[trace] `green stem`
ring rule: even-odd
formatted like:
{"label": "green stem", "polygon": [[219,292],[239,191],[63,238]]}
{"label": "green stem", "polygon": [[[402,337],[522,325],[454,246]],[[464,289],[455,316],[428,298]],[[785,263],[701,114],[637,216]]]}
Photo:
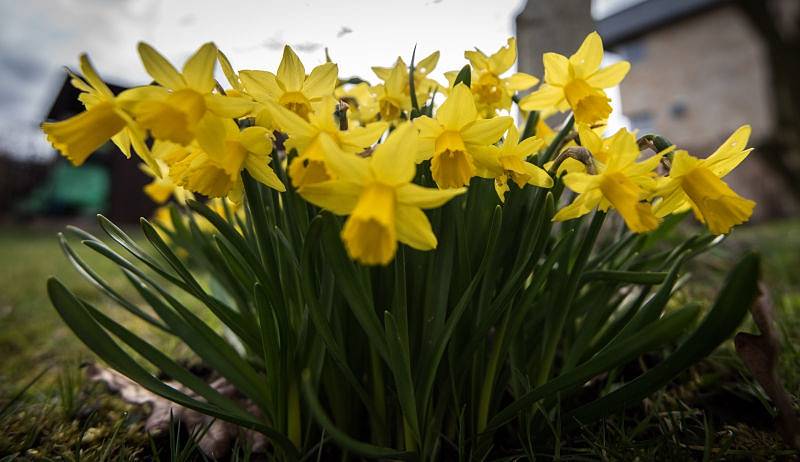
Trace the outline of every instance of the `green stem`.
{"label": "green stem", "polygon": [[486,427],[488,420],[489,407],[491,402],[491,397],[494,383],[498,367],[499,359],[508,326],[511,311],[507,310],[503,323],[498,331],[492,347],[490,359],[485,373],[485,377],[480,396],[478,414],[478,424],[477,429],[480,434]]}
{"label": "green stem", "polygon": [[386,407],[385,388],[382,370],[382,362],[379,354],[374,348],[370,348],[370,355],[372,375],[373,400],[374,412],[375,416],[379,421],[373,427],[373,433],[375,434],[376,440],[379,444],[386,444],[386,436],[382,430],[384,427],[383,423],[386,422]]}
{"label": "green stem", "polygon": [[536,381],[537,386],[544,384],[550,375],[558,344],[569,313],[576,294],[582,273],[605,218],[606,213],[598,210],[595,214],[584,238],[563,293],[558,299],[564,300],[563,306],[556,314],[555,324],[547,333],[547,339],[539,371]]}
{"label": "green stem", "polygon": [[289,387],[287,399],[287,406],[288,410],[287,415],[287,429],[288,437],[296,447],[301,447],[301,419],[300,410],[299,389],[297,381],[293,380]]}

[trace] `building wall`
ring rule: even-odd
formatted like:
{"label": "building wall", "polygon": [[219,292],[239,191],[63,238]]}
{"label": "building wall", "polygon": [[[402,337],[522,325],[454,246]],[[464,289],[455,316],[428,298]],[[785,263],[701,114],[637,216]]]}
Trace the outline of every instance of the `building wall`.
{"label": "building wall", "polygon": [[[633,68],[620,86],[624,113],[630,118],[632,126],[644,132],[654,132],[664,135],[679,146],[701,157],[707,156],[731,133],[742,124],[750,124],[753,129],[751,144],[757,148],[759,141],[768,137],[774,127],[768,69],[763,44],[742,13],[733,4],[713,9],[660,28],[640,37],[617,46],[613,49],[631,62]],[[777,178],[765,169],[756,149],[740,168],[733,172],[728,179],[734,188],[743,195],[758,201],[755,219],[788,215],[797,212],[797,204],[786,200],[785,190]]]}

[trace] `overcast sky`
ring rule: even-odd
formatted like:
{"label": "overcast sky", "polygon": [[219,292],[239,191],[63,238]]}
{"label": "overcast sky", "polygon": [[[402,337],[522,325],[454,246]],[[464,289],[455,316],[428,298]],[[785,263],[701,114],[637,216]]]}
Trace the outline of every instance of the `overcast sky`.
{"label": "overcast sky", "polygon": [[[277,69],[284,43],[292,45],[309,69],[324,61],[324,48],[328,47],[333,60],[339,64],[341,75],[357,75],[374,80],[370,65],[391,65],[397,55],[408,57],[415,43],[420,58],[437,49],[443,51],[437,71],[457,69],[464,65],[463,50],[478,47],[486,51],[495,50],[514,34],[513,20],[526,0],[414,0],[392,1],[362,0],[290,1],[238,0],[234,2],[206,0],[0,0],[0,97],[0,147],[23,154],[49,151],[37,129],[64,78],[63,66],[76,67],[78,55],[87,51],[104,80],[125,85],[143,84],[149,81],[136,55],[136,42],[146,40],[179,66],[202,42],[213,41],[229,56],[235,68]],[[638,0],[594,0],[593,10],[596,17],[601,17]]]}

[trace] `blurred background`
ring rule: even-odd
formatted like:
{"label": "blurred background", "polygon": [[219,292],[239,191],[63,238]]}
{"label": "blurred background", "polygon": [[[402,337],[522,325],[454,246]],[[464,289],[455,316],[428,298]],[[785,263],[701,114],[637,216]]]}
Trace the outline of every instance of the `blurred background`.
{"label": "blurred background", "polygon": [[0,224],[88,216],[101,212],[118,221],[131,222],[152,212],[153,206],[140,191],[148,179],[109,145],[83,168],[73,168],[50,148],[37,126],[44,120],[63,119],[81,110],[63,67],[77,68],[78,54],[87,51],[103,77],[118,90],[149,82],[134,50],[139,39],[151,43],[171,60],[180,63],[205,41],[214,40],[238,68],[276,69],[284,43],[289,43],[309,66],[324,62],[326,50],[345,76],[354,75],[376,82],[370,66],[389,66],[398,54],[408,59],[415,44],[421,57],[440,49],[443,55],[433,76],[444,83],[443,72],[464,66],[463,50],[475,47],[491,53],[513,35],[518,36],[519,70],[542,76],[541,53],[549,51],[571,54],[590,30],[598,30],[604,39],[609,61],[624,59],[632,62],[632,72],[612,94],[618,115],[610,124],[664,135],[696,155],[705,156],[739,125],[749,122],[753,127],[752,144],[758,149],[730,179],[736,190],[758,202],[755,222],[796,215],[800,196],[800,155],[797,151],[800,123],[800,3],[796,0],[499,0],[493,1],[413,0],[401,2],[342,0],[334,2],[241,0],[236,2],[140,0],[0,0],[2,23],[0,41]]}

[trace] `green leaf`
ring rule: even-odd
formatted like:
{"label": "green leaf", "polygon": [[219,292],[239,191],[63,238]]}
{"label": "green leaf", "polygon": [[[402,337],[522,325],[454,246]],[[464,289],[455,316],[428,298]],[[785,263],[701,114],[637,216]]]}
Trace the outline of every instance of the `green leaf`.
{"label": "green leaf", "polygon": [[565,417],[565,421],[577,421],[585,424],[640,401],[665,385],[677,375],[700,359],[708,355],[723,342],[728,339],[740,324],[758,295],[759,259],[757,255],[751,254],[744,257],[730,273],[713,306],[700,325],[667,359],[637,378],[604,397],[568,413]]}
{"label": "green leaf", "polygon": [[119,347],[88,313],[83,303],[79,300],[55,278],[50,278],[47,284],[48,296],[61,317],[74,333],[96,354],[113,368],[150,391],[190,409],[237,424],[246,428],[250,428],[265,434],[293,460],[299,459],[299,453],[292,443],[284,436],[251,416],[245,419],[227,412],[214,405],[197,400],[182,393],[155,378]]}
{"label": "green leaf", "polygon": [[459,71],[453,84],[454,87],[460,83],[462,83],[469,87],[471,86],[471,68],[469,64],[467,64]]}
{"label": "green leaf", "polygon": [[613,282],[631,284],[654,285],[662,283],[665,279],[668,273],[662,272],[628,271],[608,270],[596,270],[594,271],[588,271],[583,274],[581,280],[583,283],[594,281]]}
{"label": "green leaf", "polygon": [[304,370],[302,376],[302,385],[303,395],[314,417],[331,437],[345,448],[358,454],[372,458],[385,459],[416,460],[416,455],[412,453],[374,445],[357,440],[351,437],[338,428],[330,419],[325,412],[322,406],[317,398],[311,382],[311,374],[309,370]]}

